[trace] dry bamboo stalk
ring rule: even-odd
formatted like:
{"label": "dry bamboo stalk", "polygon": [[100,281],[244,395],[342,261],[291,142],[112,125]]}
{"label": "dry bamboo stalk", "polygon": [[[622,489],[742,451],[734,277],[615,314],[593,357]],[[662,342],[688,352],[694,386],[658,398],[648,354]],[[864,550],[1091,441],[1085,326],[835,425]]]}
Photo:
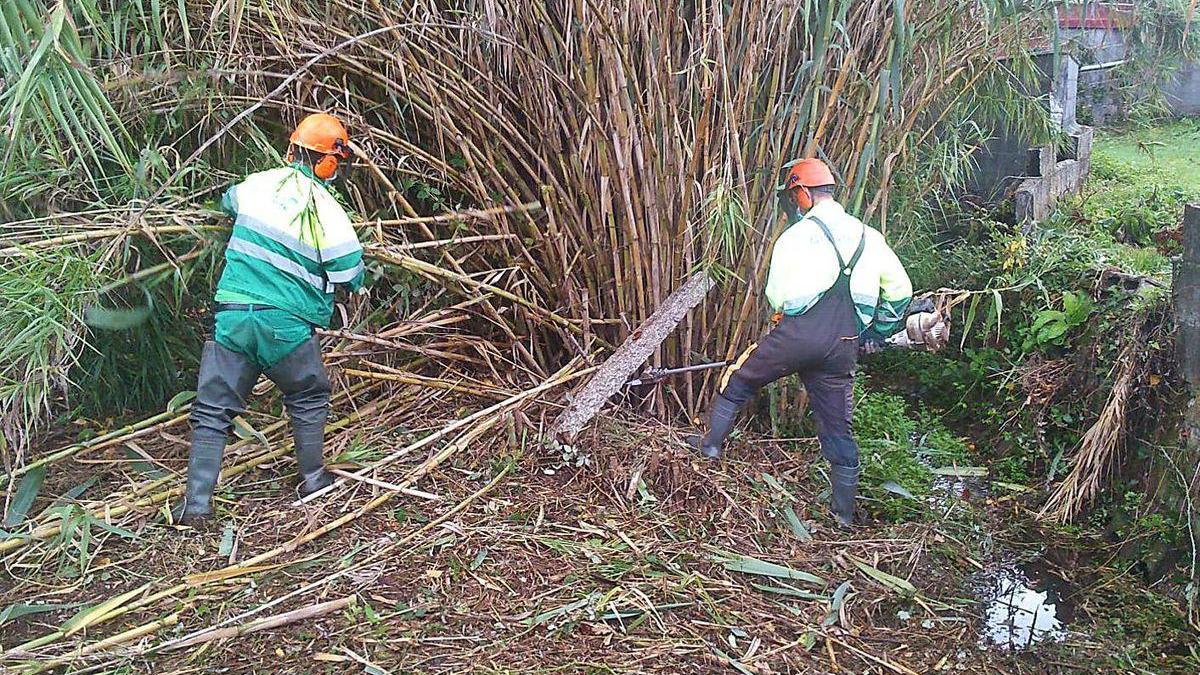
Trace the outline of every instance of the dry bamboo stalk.
{"label": "dry bamboo stalk", "polygon": [[[114,227],[67,235],[11,246],[0,249],[0,257],[28,255],[30,251],[67,245],[71,244],[104,240],[131,233],[130,229],[123,227]],[[165,225],[163,226],[147,226],[136,231],[147,231],[156,234],[176,234],[187,233],[202,230],[227,230],[229,226],[197,225]]]}
{"label": "dry bamboo stalk", "polygon": [[1071,521],[1100,490],[1101,483],[1110,470],[1114,458],[1120,450],[1125,430],[1126,410],[1142,360],[1143,347],[1137,335],[1126,338],[1126,344],[1118,358],[1114,370],[1119,370],[1107,401],[1096,422],[1085,432],[1076,451],[1071,472],[1061,482],[1039,512],[1037,517],[1066,523]]}
{"label": "dry bamboo stalk", "polygon": [[512,394],[490,387],[471,387],[413,374],[395,373],[382,373],[346,368],[342,370],[345,374],[364,378],[399,382],[411,385],[478,395],[504,398]]}
{"label": "dry bamboo stalk", "polygon": [[[386,226],[400,226],[418,224],[450,223],[466,219],[490,220],[500,215],[529,212],[541,210],[541,204],[535,201],[509,206],[503,206],[480,209],[468,209],[451,213],[420,217],[411,217],[402,219],[366,221],[370,224]],[[447,242],[463,241],[452,239]],[[503,235],[508,239],[513,235]]]}
{"label": "dry bamboo stalk", "polygon": [[341,469],[332,468],[328,471],[339,476],[403,494],[407,496],[411,496],[433,501],[438,501],[443,500],[441,496],[430,493],[363,476],[359,476]]}
{"label": "dry bamboo stalk", "polygon": [[319,603],[287,612],[264,618],[239,626],[210,630],[173,645],[170,649],[180,649],[198,644],[227,639],[260,631],[272,629],[309,619],[321,617],[347,608],[356,604],[358,596],[352,595],[340,599]]}
{"label": "dry bamboo stalk", "polygon": [[[199,583],[215,574],[219,574],[222,580],[253,572],[257,566],[283,553],[292,551],[367,514],[393,499],[397,493],[389,491],[379,495],[362,506],[316,529],[299,536],[284,544],[239,563],[213,572],[185,577],[185,581],[192,585],[194,579]],[[477,425],[407,474],[399,485],[409,487],[485,432],[491,430],[499,421],[499,415],[495,415],[478,421]]]}
{"label": "dry bamboo stalk", "polygon": [[34,468],[51,464],[85,450],[97,450],[172,426],[187,418],[187,414],[180,414],[173,418],[170,417],[180,411],[187,411],[191,404],[179,407],[179,411],[169,411],[158,414],[80,443],[71,445],[15,469],[10,473],[0,476],[0,487]]}
{"label": "dry bamboo stalk", "polygon": [[444,280],[451,280],[476,290],[485,290],[515,303],[549,319],[560,325],[576,332],[581,332],[581,328],[576,323],[526,299],[506,290],[474,279],[464,274],[455,272],[405,255],[372,247],[368,252],[373,257],[434,278]]}
{"label": "dry bamboo stalk", "polygon": [[116,646],[141,638],[177,624],[179,617],[179,613],[174,613],[164,618],[131,629],[84,647],[69,656],[60,657],[36,664],[23,672],[27,675],[38,673],[71,663],[83,657],[102,651],[106,651]]}
{"label": "dry bamboo stalk", "polygon": [[[399,251],[408,251],[445,246],[488,242],[517,240],[517,235],[509,233],[489,235],[477,235],[423,242],[412,244],[389,244],[388,248]],[[391,221],[379,221],[383,223]]]}
{"label": "dry bamboo stalk", "polygon": [[[593,372],[595,367],[574,371],[571,366],[557,372],[552,379],[526,391],[522,392],[458,420],[444,428],[400,449],[356,472],[355,476],[364,476],[430,444],[478,420],[511,407],[560,385]],[[348,479],[340,478],[331,485],[292,503],[297,506],[321,497],[345,484]]]}
{"label": "dry bamboo stalk", "polygon": [[[136,501],[124,503],[111,508],[102,507],[91,514],[95,517],[109,519],[124,515],[137,508],[149,507],[183,493],[185,486],[179,485]],[[246,472],[266,462],[286,455],[291,452],[291,443],[284,443],[278,449],[252,458],[242,463],[222,470],[219,478],[227,480]],[[11,538],[0,542],[0,553],[5,553],[25,546],[34,541],[48,539],[61,533],[62,522],[58,524],[38,527],[25,538]],[[372,413],[379,406],[378,402],[371,404],[327,425],[327,431],[335,430]],[[165,482],[178,482],[180,477],[169,477],[150,482],[150,485],[159,485]]]}
{"label": "dry bamboo stalk", "polygon": [[[361,562],[332,574],[328,575],[248,611],[225,620],[214,626],[147,649],[139,653],[140,657],[176,648],[180,643],[224,625],[249,618],[289,600],[330,584],[335,580],[362,569],[380,559],[386,558],[394,552],[406,546],[420,536],[434,529],[464,510],[471,504],[492,490],[511,472],[513,465],[509,463],[487,484],[461,501],[442,515],[407,535],[375,551]],[[176,588],[187,588],[186,583]]]}

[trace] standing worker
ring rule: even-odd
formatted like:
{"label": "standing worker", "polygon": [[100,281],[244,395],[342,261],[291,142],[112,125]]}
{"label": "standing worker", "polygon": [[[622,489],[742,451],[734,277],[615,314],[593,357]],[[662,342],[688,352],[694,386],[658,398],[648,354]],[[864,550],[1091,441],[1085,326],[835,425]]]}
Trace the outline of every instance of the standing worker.
{"label": "standing worker", "polygon": [[833,197],[835,181],[830,169],[818,159],[803,159],[792,165],[783,185],[778,188],[785,212],[799,218],[775,241],[766,288],[766,297],[776,313],[776,326],[757,344],[750,345],[722,376],[719,391],[711,403],[708,434],[691,440],[704,457],[717,460],[739,410],[763,385],[797,372],[805,386],[816,421],[821,450],[831,464],[831,508],[840,525],[852,525],[860,468],[858,448],[851,431],[853,377],[861,342],[868,352],[878,349],[882,341],[903,327],[913,288],[904,268],[881,234],[847,213]]}
{"label": "standing worker", "polygon": [[333,482],[323,463],[323,441],[331,390],[314,327],[329,327],[336,284],[357,292],[363,291],[363,251],[347,214],[327,187],[338,174],[339,164],[351,156],[347,131],[339,119],[324,113],[305,117],[291,135],[287,166],[253,174],[224,193],[222,209],[235,219],[215,300],[215,336],[204,345],[195,400],[190,415],[192,438],[185,496],[171,513],[176,523],[190,524],[213,515],[212,498],[233,418],[244,412],[247,396],[262,372],[280,388],[292,424],[302,497],[321,489]]}

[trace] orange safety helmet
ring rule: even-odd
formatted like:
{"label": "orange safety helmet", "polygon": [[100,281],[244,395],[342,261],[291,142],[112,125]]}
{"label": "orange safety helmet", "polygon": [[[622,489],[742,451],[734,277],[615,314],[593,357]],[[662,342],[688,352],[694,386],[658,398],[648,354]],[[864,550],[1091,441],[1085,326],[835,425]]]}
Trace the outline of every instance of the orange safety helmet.
{"label": "orange safety helmet", "polygon": [[829,167],[821,160],[814,158],[807,158],[792,162],[784,184],[778,188],[790,195],[798,207],[806,211],[812,207],[813,201],[811,191],[807,188],[836,185],[836,181]]}
{"label": "orange safety helmet", "polygon": [[335,176],[338,168],[339,160],[348,159],[351,154],[348,134],[342,122],[332,115],[321,113],[307,115],[297,126],[290,137],[291,144],[325,155],[313,166],[314,175],[323,180],[329,180]]}

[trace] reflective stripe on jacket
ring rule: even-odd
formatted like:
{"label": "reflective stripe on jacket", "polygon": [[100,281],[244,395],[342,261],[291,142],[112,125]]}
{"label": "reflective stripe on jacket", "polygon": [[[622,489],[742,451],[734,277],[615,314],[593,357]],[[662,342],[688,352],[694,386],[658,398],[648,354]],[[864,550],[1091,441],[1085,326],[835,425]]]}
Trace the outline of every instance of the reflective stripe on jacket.
{"label": "reflective stripe on jacket", "polygon": [[363,284],[363,251],[346,212],[322,183],[297,164],[253,174],[227,191],[222,201],[222,208],[235,218],[233,231],[225,252],[225,267],[218,285],[217,297],[252,298],[258,302],[285,310],[315,325],[327,327],[332,316],[334,285],[343,284],[356,291]]}
{"label": "reflective stripe on jacket", "polygon": [[[840,273],[837,257],[829,241],[811,217],[820,218],[828,227],[844,260],[850,259],[864,234],[864,225],[833,200],[826,200],[814,206],[806,216],[785,230],[773,247],[765,294],[774,310],[793,316],[805,313],[835,284]],[[903,319],[912,295],[911,282],[902,264],[877,230],[866,226],[863,253],[851,272],[850,285],[860,331],[872,327],[885,338],[903,327]]]}

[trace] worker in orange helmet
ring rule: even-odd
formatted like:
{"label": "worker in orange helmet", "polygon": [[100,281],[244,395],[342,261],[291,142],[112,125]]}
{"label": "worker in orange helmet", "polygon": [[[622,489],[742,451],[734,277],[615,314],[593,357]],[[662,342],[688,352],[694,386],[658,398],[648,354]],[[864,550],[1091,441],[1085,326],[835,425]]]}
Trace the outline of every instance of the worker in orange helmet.
{"label": "worker in orange helmet", "polygon": [[336,286],[362,292],[364,278],[363,251],[348,215],[329,188],[351,153],[347,131],[338,119],[325,113],[304,117],[290,137],[287,166],[253,174],[224,193],[222,209],[234,219],[232,234],[225,251],[225,264],[215,297],[213,338],[204,344],[196,395],[190,415],[192,438],[184,499],[171,511],[175,522],[190,524],[213,515],[212,498],[233,418],[245,411],[246,398],[262,373],[279,387],[292,422],[301,496],[311,494],[333,483],[323,463],[323,439],[331,391],[314,328],[329,326]]}
{"label": "worker in orange helmet", "polygon": [[816,422],[822,452],[831,464],[831,509],[838,523],[847,527],[853,523],[860,468],[858,448],[851,431],[852,387],[860,345],[873,352],[888,337],[902,328],[913,290],[906,271],[881,234],[847,213],[834,198],[836,182],[828,166],[818,159],[803,159],[791,164],[783,184],[776,189],[785,213],[794,221],[774,243],[765,294],[779,321],[759,343],[750,345],[725,371],[711,405],[708,434],[689,440],[705,458],[718,459],[740,408],[764,385],[796,372],[804,383]]}

